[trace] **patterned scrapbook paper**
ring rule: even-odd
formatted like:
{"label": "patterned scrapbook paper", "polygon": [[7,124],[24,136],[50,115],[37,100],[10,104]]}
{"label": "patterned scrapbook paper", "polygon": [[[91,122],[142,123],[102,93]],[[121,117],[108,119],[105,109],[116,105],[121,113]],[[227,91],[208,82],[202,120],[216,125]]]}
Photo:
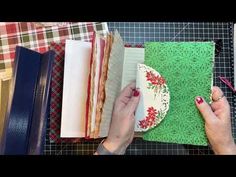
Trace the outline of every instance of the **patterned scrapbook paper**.
{"label": "patterned scrapbook paper", "polygon": [[203,96],[209,103],[211,95],[211,90],[213,79],[213,72],[214,50],[215,46],[213,42],[149,42],[145,44],[145,64],[157,70],[166,80],[170,93],[170,108],[164,120],[158,126],[144,134],[144,140],[174,143],[184,144],[201,145],[205,146],[208,144],[204,128],[204,121],[196,107],[194,101],[196,96]]}
{"label": "patterned scrapbook paper", "polygon": [[90,41],[94,31],[98,31],[102,34],[108,32],[107,23],[83,22],[84,23],[79,22],[69,23],[60,23],[59,25],[55,25],[48,26],[42,23],[44,25],[39,25],[38,23],[28,22],[0,22],[0,72],[5,70],[5,68],[12,67],[15,55],[15,49],[16,45],[19,45],[42,53],[48,50],[49,46],[51,42],[61,42],[66,40],[64,39],[75,39],[79,40]]}

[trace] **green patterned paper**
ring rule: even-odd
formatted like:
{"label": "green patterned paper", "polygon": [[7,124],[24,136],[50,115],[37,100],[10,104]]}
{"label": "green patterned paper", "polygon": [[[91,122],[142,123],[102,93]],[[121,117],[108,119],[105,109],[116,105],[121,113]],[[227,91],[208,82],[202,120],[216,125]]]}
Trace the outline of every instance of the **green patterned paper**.
{"label": "green patterned paper", "polygon": [[150,130],[144,134],[143,139],[150,141],[165,142],[183,144],[201,145],[206,146],[208,143],[205,132],[203,119],[195,105],[195,97],[199,95],[204,97],[209,103],[211,92],[211,88],[213,80],[213,68],[215,44],[212,42],[149,42],[145,44],[145,64],[157,70],[166,80],[170,93],[170,108],[164,120],[156,127]]}

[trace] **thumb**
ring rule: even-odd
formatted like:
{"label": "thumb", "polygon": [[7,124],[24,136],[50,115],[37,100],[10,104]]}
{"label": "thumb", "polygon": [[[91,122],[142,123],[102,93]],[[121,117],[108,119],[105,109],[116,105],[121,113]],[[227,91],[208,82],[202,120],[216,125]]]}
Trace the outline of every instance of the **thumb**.
{"label": "thumb", "polygon": [[215,115],[212,110],[211,108],[205,100],[201,97],[196,97],[195,102],[198,109],[203,117],[203,118],[205,121],[206,122],[214,121],[215,117]]}
{"label": "thumb", "polygon": [[130,114],[133,114],[135,111],[138,105],[140,98],[140,91],[136,89],[133,91],[133,94],[131,98],[128,103],[127,102],[126,108]]}

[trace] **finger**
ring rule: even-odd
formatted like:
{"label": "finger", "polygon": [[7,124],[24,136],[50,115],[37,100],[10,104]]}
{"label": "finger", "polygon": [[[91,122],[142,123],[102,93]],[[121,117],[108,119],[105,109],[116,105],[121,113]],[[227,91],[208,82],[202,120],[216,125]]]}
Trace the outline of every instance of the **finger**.
{"label": "finger", "polygon": [[134,113],[138,105],[140,98],[140,92],[139,90],[135,90],[133,93],[133,95],[129,101],[126,106],[126,108],[128,111],[129,115],[135,114]]}
{"label": "finger", "polygon": [[130,98],[132,96],[133,92],[134,88],[135,90],[136,84],[137,83],[133,82],[131,83],[124,88],[121,92],[119,96],[119,98],[123,98],[128,97]]}
{"label": "finger", "polygon": [[115,104],[118,106],[116,106],[117,108],[124,107],[125,107],[128,103],[132,96],[134,89],[135,91],[135,86],[136,86],[135,82],[132,82],[129,84],[124,88],[123,89],[120,93],[116,100]]}
{"label": "finger", "polygon": [[223,110],[219,109],[215,111],[214,110],[214,114],[218,117],[220,117],[221,113],[222,115],[222,111]]}
{"label": "finger", "polygon": [[220,113],[218,117],[224,119],[228,119],[229,116],[230,118],[230,106],[228,101],[226,97],[225,96],[219,100],[217,101],[213,101],[216,100],[223,95],[223,93],[222,91],[219,87],[215,86],[212,89],[212,100],[213,98],[212,109],[213,107],[214,111],[219,110],[223,110],[221,114]]}
{"label": "finger", "polygon": [[212,102],[211,105],[210,105],[213,111],[213,112],[221,108],[221,104],[218,102]]}
{"label": "finger", "polygon": [[[212,88],[212,99],[215,103],[215,105],[220,105],[220,107],[224,107],[228,105],[228,102],[225,96],[219,100],[218,99],[224,95],[222,91],[219,87],[215,86]],[[219,101],[214,101],[214,100],[218,100]]]}
{"label": "finger", "polygon": [[205,121],[206,122],[210,122],[215,120],[216,118],[216,117],[213,112],[211,108],[205,100],[201,97],[196,97],[195,101],[196,105],[202,116]]}

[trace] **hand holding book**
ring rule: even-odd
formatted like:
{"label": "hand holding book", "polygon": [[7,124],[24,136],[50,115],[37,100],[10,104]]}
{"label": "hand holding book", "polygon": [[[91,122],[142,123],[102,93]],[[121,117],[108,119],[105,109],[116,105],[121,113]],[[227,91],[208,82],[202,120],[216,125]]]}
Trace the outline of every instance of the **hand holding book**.
{"label": "hand holding book", "polygon": [[126,149],[131,142],[132,142],[134,135],[135,115],[135,111],[138,105],[140,97],[139,90],[135,90],[135,83],[133,82],[124,88],[119,95],[116,100],[114,105],[111,123],[107,139],[104,142],[104,146],[111,150],[113,153],[118,154],[124,154]]}

